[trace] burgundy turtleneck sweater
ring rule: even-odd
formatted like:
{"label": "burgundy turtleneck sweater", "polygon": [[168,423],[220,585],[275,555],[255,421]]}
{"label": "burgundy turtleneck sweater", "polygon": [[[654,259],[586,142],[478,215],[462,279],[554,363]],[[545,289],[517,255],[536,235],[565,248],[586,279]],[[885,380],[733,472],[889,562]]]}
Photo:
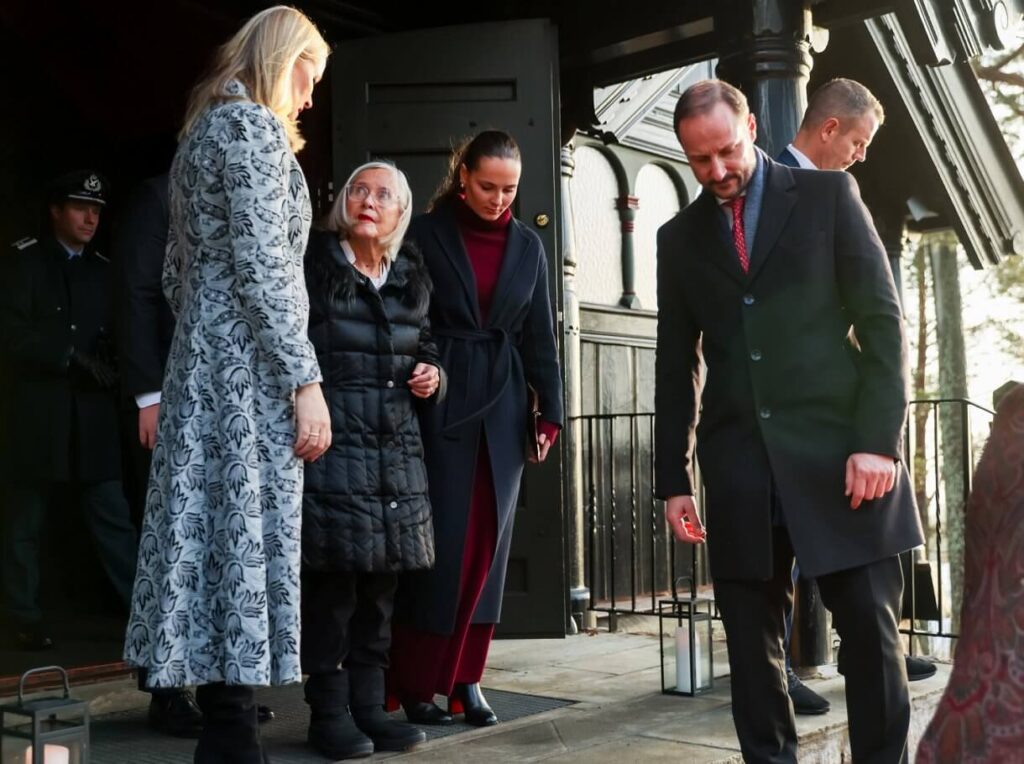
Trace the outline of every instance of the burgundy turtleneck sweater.
{"label": "burgundy turtleneck sweater", "polygon": [[459,199],[455,206],[457,218],[464,245],[476,278],[477,292],[481,322],[486,324],[505,251],[508,237],[508,228],[512,218],[511,209],[507,209],[497,220],[492,221],[483,219],[470,209],[463,200]]}
{"label": "burgundy turtleneck sweater", "polygon": [[[475,275],[481,322],[486,325],[507,244],[509,226],[512,219],[511,208],[507,209],[498,219],[491,221],[481,218],[460,198],[455,203],[456,217],[465,248]],[[553,445],[560,430],[559,425],[541,419],[538,426],[541,433],[545,434]]]}

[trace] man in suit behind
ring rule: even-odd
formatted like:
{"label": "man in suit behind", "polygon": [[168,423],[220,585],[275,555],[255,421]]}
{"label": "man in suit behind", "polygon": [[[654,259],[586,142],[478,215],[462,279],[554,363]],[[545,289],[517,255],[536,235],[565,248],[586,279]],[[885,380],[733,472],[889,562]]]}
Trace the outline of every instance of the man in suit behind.
{"label": "man in suit behind", "polygon": [[861,83],[845,78],[836,78],[819,87],[810,98],[799,129],[792,142],[779,155],[777,161],[791,167],[828,170],[847,170],[856,163],[866,161],[868,147],[885,119],[884,109],[876,97]]}
{"label": "man in suit behind", "polygon": [[[753,146],[757,127],[742,93],[726,83],[710,79],[691,86],[677,102],[676,131],[704,194],[658,231],[658,345],[656,375],[656,490],[666,501],[666,519],[679,540],[708,545],[716,599],[726,630],[732,676],[733,717],[747,762],[796,762],[796,731],[783,668],[783,610],[791,598],[794,552],[806,576],[815,578],[844,643],[839,669],[845,674],[853,758],[859,762],[904,762],[910,709],[898,624],[902,578],[897,554],[923,543],[911,486],[900,460],[902,429],[907,415],[906,346],[898,297],[885,253],[851,175],[794,170],[774,162]],[[692,461],[695,442],[706,489],[707,534],[695,507]],[[845,340],[852,325],[860,342],[859,350]]]}
{"label": "man in suit behind", "polygon": [[[777,161],[790,167],[845,171],[858,162],[866,161],[868,149],[878,129],[885,123],[884,107],[867,87],[852,79],[835,78],[821,86],[811,95],[798,132],[791,143],[779,154]],[[789,646],[792,624],[792,608],[786,612],[786,631],[785,646],[788,689],[797,714],[823,713],[829,710],[829,702],[802,683],[790,666]],[[909,682],[925,679],[937,673],[932,662],[919,657],[906,655],[905,662]],[[794,584],[799,576],[798,564],[793,573]],[[904,575],[908,569],[904,563]]]}

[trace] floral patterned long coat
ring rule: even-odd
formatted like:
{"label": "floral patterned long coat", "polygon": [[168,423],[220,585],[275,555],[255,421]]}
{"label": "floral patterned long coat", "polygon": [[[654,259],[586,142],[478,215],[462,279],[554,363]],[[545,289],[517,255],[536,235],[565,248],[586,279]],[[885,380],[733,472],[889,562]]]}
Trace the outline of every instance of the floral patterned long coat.
{"label": "floral patterned long coat", "polygon": [[302,262],[312,216],[308,190],[281,123],[269,110],[250,101],[241,83],[230,83],[226,101],[206,111],[179,146],[170,173],[170,226],[163,276],[164,291],[178,319],[164,379],[156,445],[154,449],[125,656],[127,662],[147,669],[149,686],[174,687],[223,681],[233,684],[264,685],[299,681],[299,582],[303,464],[295,455],[294,390],[322,378],[307,332],[308,304]]}

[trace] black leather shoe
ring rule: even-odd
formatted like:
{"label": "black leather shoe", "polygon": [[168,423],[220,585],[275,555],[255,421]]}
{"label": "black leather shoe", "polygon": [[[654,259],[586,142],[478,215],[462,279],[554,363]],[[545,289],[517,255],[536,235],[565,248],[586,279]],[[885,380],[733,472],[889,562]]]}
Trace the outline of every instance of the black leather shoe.
{"label": "black leather shoe", "polygon": [[443,726],[453,724],[454,720],[453,716],[432,702],[420,702],[406,703],[402,702],[402,707],[408,721],[415,724],[435,726]]}
{"label": "black leather shoe", "polygon": [[203,719],[202,712],[189,690],[180,690],[172,692],[152,692],[147,718],[149,726],[160,733],[172,736],[194,738],[199,736],[203,727]]}
{"label": "black leather shoe", "polygon": [[52,639],[41,626],[23,626],[15,629],[12,636],[13,645],[14,649],[24,651],[40,651],[49,650],[54,648],[54,643]]}
{"label": "black leather shoe", "polygon": [[787,668],[788,693],[792,701],[795,713],[799,715],[819,715],[827,713],[831,709],[829,701],[806,686],[799,678],[791,668]]}
{"label": "black leather shoe", "polygon": [[257,718],[259,723],[262,724],[270,721],[275,718],[275,713],[268,706],[260,704],[261,705],[257,705]]}
{"label": "black leather shoe", "polygon": [[937,669],[934,663],[925,659],[919,657],[907,655],[905,658],[908,681],[917,681],[929,678],[935,674]]}
{"label": "black leather shoe", "polygon": [[474,726],[491,726],[498,723],[498,719],[492,708],[488,704],[481,690],[479,683],[472,684],[455,684],[453,691],[453,695],[449,700],[449,712],[455,709],[457,705],[461,705],[466,722]]}

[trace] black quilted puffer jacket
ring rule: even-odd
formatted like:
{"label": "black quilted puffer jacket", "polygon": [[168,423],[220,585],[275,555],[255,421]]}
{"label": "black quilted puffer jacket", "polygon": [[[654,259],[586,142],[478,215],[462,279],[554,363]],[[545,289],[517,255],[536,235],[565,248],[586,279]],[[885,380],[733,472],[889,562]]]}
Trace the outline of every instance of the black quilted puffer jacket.
{"label": "black quilted puffer jacket", "polygon": [[406,384],[417,362],[438,365],[438,353],[430,332],[428,313],[431,283],[420,254],[407,246],[399,252],[379,293],[347,260],[334,233],[313,230],[308,245],[305,268],[310,301],[309,333],[324,377],[323,388],[329,409],[333,436],[331,448],[316,461],[305,465],[302,537],[303,567],[320,571],[406,571],[432,567],[434,560],[433,530],[417,405],[433,405],[445,392],[444,371],[437,394],[425,402],[414,397]]}

